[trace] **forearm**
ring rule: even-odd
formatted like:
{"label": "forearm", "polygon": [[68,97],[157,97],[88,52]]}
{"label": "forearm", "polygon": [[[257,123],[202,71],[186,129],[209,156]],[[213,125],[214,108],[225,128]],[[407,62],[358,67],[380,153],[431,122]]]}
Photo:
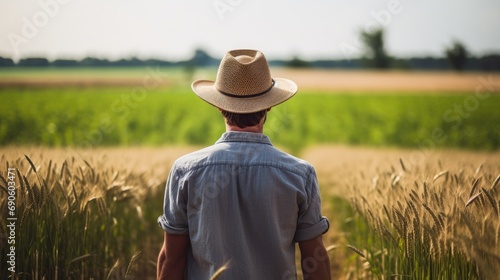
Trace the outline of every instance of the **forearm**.
{"label": "forearm", "polygon": [[170,235],[166,233],[165,236],[165,241],[161,249],[158,257],[157,268],[157,279],[166,280],[180,280],[184,279],[187,261],[187,250],[189,242],[189,237],[185,235]]}
{"label": "forearm", "polygon": [[328,253],[322,241],[322,236],[317,237],[317,238],[305,241],[299,242],[301,253],[301,265],[303,274],[305,279],[320,280],[327,280],[331,279],[330,265]]}
{"label": "forearm", "polygon": [[327,254],[325,258],[317,259],[309,257],[303,258],[301,262],[304,279],[319,280],[331,280],[330,264]]}
{"label": "forearm", "polygon": [[166,280],[166,279],[171,280],[180,280],[184,279],[184,275],[186,264],[186,259],[184,258],[178,259],[180,258],[174,259],[168,257],[163,247],[158,258],[157,275],[157,279]]}
{"label": "forearm", "polygon": [[166,253],[164,249],[166,247],[162,247],[162,248],[159,254],[157,264],[157,278],[158,280],[167,279],[168,272],[166,258]]}

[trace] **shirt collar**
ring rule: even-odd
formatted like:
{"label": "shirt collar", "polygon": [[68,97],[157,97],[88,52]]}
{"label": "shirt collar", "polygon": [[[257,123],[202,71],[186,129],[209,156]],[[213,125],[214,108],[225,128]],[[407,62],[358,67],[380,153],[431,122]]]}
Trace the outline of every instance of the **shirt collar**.
{"label": "shirt collar", "polygon": [[261,133],[247,132],[243,132],[229,131],[231,132],[227,132],[223,133],[221,137],[217,140],[216,144],[220,143],[229,142],[247,142],[260,143],[265,144],[272,145],[271,141],[270,141],[269,137]]}

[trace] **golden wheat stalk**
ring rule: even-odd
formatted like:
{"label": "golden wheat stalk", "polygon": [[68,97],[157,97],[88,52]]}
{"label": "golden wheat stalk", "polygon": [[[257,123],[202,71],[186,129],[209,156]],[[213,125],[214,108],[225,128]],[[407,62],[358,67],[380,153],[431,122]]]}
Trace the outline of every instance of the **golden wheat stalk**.
{"label": "golden wheat stalk", "polygon": [[230,262],[226,262],[225,264],[218,269],[214,273],[210,279],[211,280],[215,280],[219,278],[224,272],[225,271],[229,268],[230,264]]}
{"label": "golden wheat stalk", "polygon": [[346,245],[346,246],[357,254],[366,259],[365,253],[364,255],[363,252],[354,246],[349,244]]}
{"label": "golden wheat stalk", "polygon": [[483,192],[480,192],[475,195],[469,198],[467,202],[466,203],[465,207],[467,207],[475,201],[482,193]]}
{"label": "golden wheat stalk", "polygon": [[499,212],[499,208],[496,201],[494,199],[486,189],[482,188],[482,192],[486,195],[487,199],[490,203],[495,211],[495,212],[498,216]]}
{"label": "golden wheat stalk", "polygon": [[446,175],[446,178],[448,178],[448,170],[444,170],[446,171],[442,171],[438,173],[438,174],[434,176],[433,181],[434,182],[441,177],[445,175]]}
{"label": "golden wheat stalk", "polygon": [[477,187],[477,186],[481,180],[481,177],[477,177],[479,178],[476,178],[473,182],[471,190],[469,194],[469,197],[471,197],[475,191]]}
{"label": "golden wheat stalk", "polygon": [[493,190],[500,181],[500,174],[499,174],[494,181],[490,189]]}

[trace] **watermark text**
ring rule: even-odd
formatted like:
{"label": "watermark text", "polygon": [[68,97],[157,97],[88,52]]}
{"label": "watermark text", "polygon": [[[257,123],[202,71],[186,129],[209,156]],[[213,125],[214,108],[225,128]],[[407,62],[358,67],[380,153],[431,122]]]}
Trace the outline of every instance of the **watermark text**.
{"label": "watermark text", "polygon": [[16,213],[16,185],[15,181],[16,177],[15,172],[15,168],[8,168],[8,172],[7,176],[8,182],[8,198],[7,208],[8,212],[7,217],[7,259],[8,269],[11,273],[15,273],[16,263],[16,220],[17,222]]}

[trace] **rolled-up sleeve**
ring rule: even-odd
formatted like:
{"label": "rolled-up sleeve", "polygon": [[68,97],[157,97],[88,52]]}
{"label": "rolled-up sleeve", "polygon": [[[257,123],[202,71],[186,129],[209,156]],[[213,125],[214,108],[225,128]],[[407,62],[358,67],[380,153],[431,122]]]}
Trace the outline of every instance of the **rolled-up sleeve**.
{"label": "rolled-up sleeve", "polygon": [[180,172],[176,169],[174,164],[168,177],[165,190],[163,214],[158,217],[158,223],[163,230],[172,234],[188,234],[187,205],[187,201],[184,194],[183,178]]}
{"label": "rolled-up sleeve", "polygon": [[294,238],[294,242],[309,240],[321,235],[328,231],[329,227],[329,222],[327,218],[321,215],[321,200],[319,192],[319,188],[315,171],[313,168],[309,174],[306,188],[307,198],[303,204],[299,206],[299,214],[297,223],[297,227]]}

